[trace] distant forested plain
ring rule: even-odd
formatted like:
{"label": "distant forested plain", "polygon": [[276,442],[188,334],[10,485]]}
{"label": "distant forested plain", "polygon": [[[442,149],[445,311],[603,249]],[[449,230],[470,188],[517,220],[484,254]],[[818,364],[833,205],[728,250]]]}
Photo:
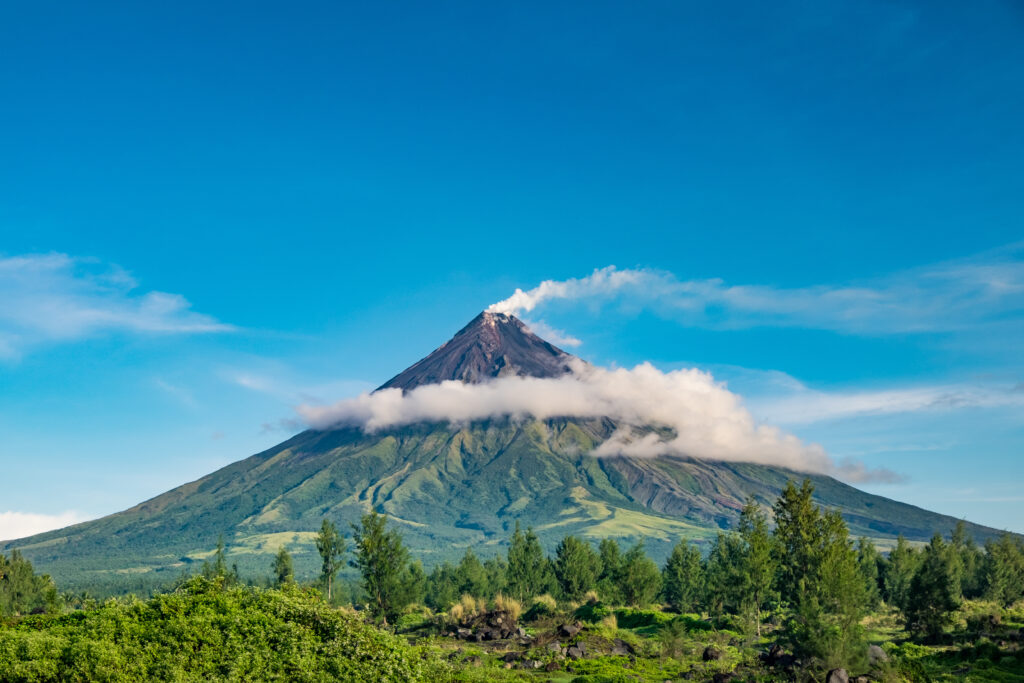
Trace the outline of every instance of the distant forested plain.
{"label": "distant forested plain", "polygon": [[549,555],[532,529],[515,528],[506,551],[494,556],[468,549],[458,562],[444,562],[426,570],[384,515],[372,511],[346,530],[326,518],[311,543],[321,559],[318,577],[295,577],[292,547],[281,546],[261,578],[241,577],[222,542],[199,569],[147,594],[98,598],[87,591],[65,592],[16,551],[0,556],[0,681],[559,681],[583,683],[679,680],[724,681],[1024,681],[1024,543],[1010,533],[977,546],[962,523],[926,544],[909,544],[902,538],[885,554],[865,538],[853,540],[840,513],[816,506],[811,481],[789,483],[770,511],[749,500],[734,528],[717,536],[704,554],[691,539],[681,538],[659,567],[641,544],[623,547],[612,538],[597,543],[567,535]]}

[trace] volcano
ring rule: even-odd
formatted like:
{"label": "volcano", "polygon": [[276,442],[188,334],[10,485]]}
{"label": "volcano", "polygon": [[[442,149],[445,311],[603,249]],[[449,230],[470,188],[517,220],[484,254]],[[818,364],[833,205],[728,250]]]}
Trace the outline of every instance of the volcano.
{"label": "volcano", "polygon": [[[323,517],[330,518],[343,530],[372,508],[384,512],[401,531],[410,549],[428,565],[461,555],[468,546],[484,556],[501,551],[516,523],[533,527],[549,550],[568,533],[591,539],[613,537],[628,543],[643,539],[651,556],[661,558],[680,537],[704,544],[734,524],[748,495],[769,506],[789,479],[812,479],[818,504],[839,509],[855,535],[868,536],[884,549],[901,533],[913,541],[926,541],[935,531],[950,532],[957,519],[867,493],[825,475],[802,473],[778,467],[675,456],[652,458],[590,456],[618,427],[611,419],[492,419],[462,425],[423,423],[372,432],[349,426],[304,431],[276,446],[119,513],[71,527],[1,544],[2,551],[18,549],[66,589],[137,590],[172,579],[209,555],[222,535],[230,558],[245,575],[266,576],[272,555],[284,544],[293,552],[299,573],[313,574],[318,558],[312,541]],[[581,361],[537,336],[515,316],[484,311],[441,347],[379,387],[406,391],[447,380],[476,383],[507,376],[559,377]],[[978,542],[999,534],[994,529],[967,524]]]}

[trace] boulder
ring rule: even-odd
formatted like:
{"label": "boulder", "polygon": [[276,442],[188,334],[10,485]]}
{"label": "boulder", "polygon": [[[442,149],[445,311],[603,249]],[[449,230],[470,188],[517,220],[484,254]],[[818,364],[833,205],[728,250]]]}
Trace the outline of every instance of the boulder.
{"label": "boulder", "polygon": [[474,655],[465,657],[462,661],[466,664],[470,666],[477,667],[481,666],[482,662],[481,657]]}
{"label": "boulder", "polygon": [[724,655],[723,652],[712,646],[707,646],[703,652],[702,656],[702,660],[706,662],[709,661],[716,661],[722,659]]}
{"label": "boulder", "polygon": [[618,656],[625,656],[632,653],[632,648],[628,643],[618,638],[614,638],[612,648],[610,654]]}
{"label": "boulder", "polygon": [[582,626],[581,622],[576,622],[573,624],[562,624],[558,630],[558,635],[563,638],[570,638],[574,637],[582,630]]}
{"label": "boulder", "polygon": [[520,668],[525,669],[537,669],[542,668],[543,664],[540,660],[534,660],[529,659],[523,660],[520,664]]}
{"label": "boulder", "polygon": [[572,659],[581,659],[584,655],[583,651],[577,646],[574,645],[569,647],[566,652],[567,656]]}
{"label": "boulder", "polygon": [[551,672],[556,671],[561,669],[561,664],[556,661],[550,661],[544,668],[546,671]]}
{"label": "boulder", "polygon": [[473,635],[471,630],[466,628],[458,628],[456,632],[456,637],[459,639],[465,640],[470,638]]}
{"label": "boulder", "polygon": [[553,641],[546,646],[546,649],[552,652],[558,653],[562,653],[562,648],[561,644],[557,641]]}
{"label": "boulder", "polygon": [[887,654],[880,646],[872,644],[868,649],[868,660],[871,665],[887,662],[889,658]]}
{"label": "boulder", "polygon": [[846,670],[842,668],[829,670],[824,683],[849,683],[849,676]]}

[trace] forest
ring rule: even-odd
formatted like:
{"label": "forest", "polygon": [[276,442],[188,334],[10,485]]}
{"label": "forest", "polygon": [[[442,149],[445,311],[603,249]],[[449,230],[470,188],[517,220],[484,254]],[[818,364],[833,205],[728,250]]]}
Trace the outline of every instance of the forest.
{"label": "forest", "polygon": [[[280,548],[265,578],[244,580],[229,562],[223,541],[196,576],[183,576],[165,591],[146,598],[129,596],[100,599],[64,592],[17,552],[0,559],[0,681],[269,680],[438,681],[545,680],[583,683],[681,680],[716,681],[1024,681],[1024,543],[1009,533],[978,547],[961,525],[920,545],[900,539],[883,553],[867,538],[853,540],[840,513],[815,506],[811,482],[789,483],[770,510],[749,499],[735,528],[721,533],[705,552],[681,538],[662,567],[647,556],[642,542],[625,548],[613,539],[564,538],[549,555],[532,529],[515,528],[505,552],[484,558],[469,548],[457,564],[444,562],[426,570],[384,515],[371,511],[345,533],[325,518],[315,541],[323,565],[316,580],[297,581],[288,547]],[[355,581],[338,579],[343,569],[354,570]]]}

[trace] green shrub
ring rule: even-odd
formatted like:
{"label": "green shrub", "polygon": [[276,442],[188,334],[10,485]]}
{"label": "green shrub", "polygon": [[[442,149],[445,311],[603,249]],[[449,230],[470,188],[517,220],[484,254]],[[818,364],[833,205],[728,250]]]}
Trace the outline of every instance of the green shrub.
{"label": "green shrub", "polygon": [[168,680],[181,681],[272,680],[314,681],[333,680],[427,681],[443,677],[445,665],[393,636],[362,622],[357,616],[329,608],[316,593],[287,586],[278,591],[226,586],[218,580],[192,579],[175,593],[157,596],[145,602],[107,603],[95,611],[25,618],[16,627],[0,629],[0,681],[109,681]]}

